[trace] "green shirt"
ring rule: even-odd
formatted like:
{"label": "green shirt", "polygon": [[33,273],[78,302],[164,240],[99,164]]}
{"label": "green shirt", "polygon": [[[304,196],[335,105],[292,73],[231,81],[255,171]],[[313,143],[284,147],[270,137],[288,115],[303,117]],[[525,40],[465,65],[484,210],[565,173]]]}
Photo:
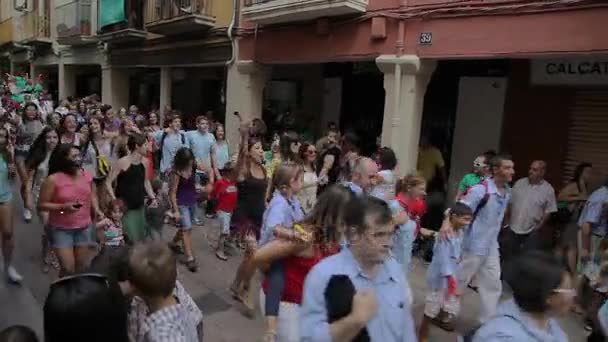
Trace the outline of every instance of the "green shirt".
{"label": "green shirt", "polygon": [[460,182],[458,188],[458,190],[463,191],[467,190],[468,188],[481,182],[483,178],[475,173],[470,173],[466,175],[465,175]]}

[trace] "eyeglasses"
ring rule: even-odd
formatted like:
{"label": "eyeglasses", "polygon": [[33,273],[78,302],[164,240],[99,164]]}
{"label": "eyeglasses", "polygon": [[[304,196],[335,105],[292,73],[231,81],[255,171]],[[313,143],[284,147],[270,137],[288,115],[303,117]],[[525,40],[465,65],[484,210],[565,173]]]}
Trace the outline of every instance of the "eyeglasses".
{"label": "eyeglasses", "polygon": [[81,273],[79,274],[75,274],[63,277],[56,280],[51,283],[50,286],[51,288],[60,284],[63,284],[71,281],[77,279],[84,278],[95,279],[93,280],[103,281],[108,289],[110,286],[108,279],[104,275],[96,273]]}

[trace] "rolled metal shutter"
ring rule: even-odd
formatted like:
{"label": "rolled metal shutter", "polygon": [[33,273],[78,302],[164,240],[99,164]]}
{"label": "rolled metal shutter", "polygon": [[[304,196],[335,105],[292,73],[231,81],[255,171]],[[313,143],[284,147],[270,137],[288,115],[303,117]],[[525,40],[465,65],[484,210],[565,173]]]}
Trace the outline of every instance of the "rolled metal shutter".
{"label": "rolled metal shutter", "polygon": [[588,162],[592,163],[595,171],[599,172],[603,175],[608,175],[608,90],[576,90],[570,111],[570,125],[568,135],[568,146],[563,168],[563,172],[564,182],[571,180],[577,165],[582,162]]}

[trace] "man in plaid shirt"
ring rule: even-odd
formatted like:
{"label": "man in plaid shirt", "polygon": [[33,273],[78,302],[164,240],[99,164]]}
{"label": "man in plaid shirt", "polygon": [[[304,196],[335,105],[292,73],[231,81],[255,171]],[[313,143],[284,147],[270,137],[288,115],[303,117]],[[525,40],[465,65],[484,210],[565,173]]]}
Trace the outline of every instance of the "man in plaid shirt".
{"label": "man in plaid shirt", "polygon": [[186,303],[181,303],[175,295],[177,272],[176,260],[166,245],[159,241],[136,245],[133,249],[129,259],[129,279],[136,291],[137,295],[145,301],[149,309],[148,316],[144,319],[138,339],[143,342],[199,342],[196,321]]}

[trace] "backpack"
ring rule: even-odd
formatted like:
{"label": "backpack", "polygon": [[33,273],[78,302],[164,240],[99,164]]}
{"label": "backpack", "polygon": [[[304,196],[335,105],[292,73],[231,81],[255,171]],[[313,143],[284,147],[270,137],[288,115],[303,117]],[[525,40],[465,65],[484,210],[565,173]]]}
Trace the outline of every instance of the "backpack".
{"label": "backpack", "polygon": [[[163,148],[165,139],[168,133],[165,131],[164,131],[161,138],[160,143],[160,147],[158,153],[159,157],[159,161],[161,161],[163,157]],[[181,132],[180,131],[181,141],[182,145],[185,145],[186,140],[185,135]]]}
{"label": "backpack", "polygon": [[[488,203],[490,196],[488,189],[488,184],[486,180],[484,180],[477,184],[478,185],[483,185],[484,187],[484,195],[478,204],[476,208],[473,213],[473,216],[471,221],[471,225],[472,225],[476,218],[478,214],[485,206]],[[465,197],[473,186],[467,188],[465,192],[462,197]]]}

